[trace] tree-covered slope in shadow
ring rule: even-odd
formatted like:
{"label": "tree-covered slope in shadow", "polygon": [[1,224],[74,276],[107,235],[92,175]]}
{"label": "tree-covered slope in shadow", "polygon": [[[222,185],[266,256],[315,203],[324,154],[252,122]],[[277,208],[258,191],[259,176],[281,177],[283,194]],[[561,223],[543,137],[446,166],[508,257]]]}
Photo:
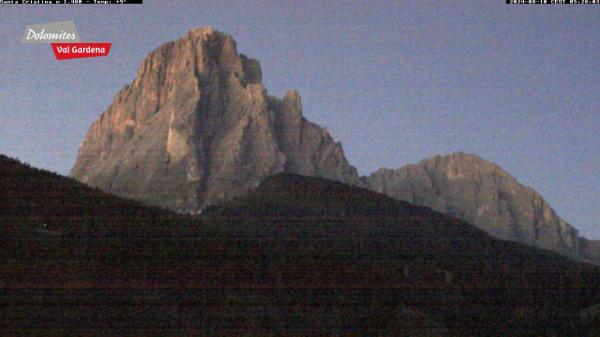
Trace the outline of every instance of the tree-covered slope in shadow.
{"label": "tree-covered slope in shadow", "polygon": [[[268,178],[255,190],[228,203],[211,208],[196,218],[181,216],[110,196],[50,173],[32,169],[2,157],[0,198],[2,202],[0,249],[0,335],[201,336],[589,336],[598,326],[598,314],[594,308],[600,301],[597,286],[600,276],[598,268],[516,243],[497,240],[460,220],[359,188],[323,179],[281,174]],[[51,224],[46,229],[40,227],[34,218]]]}

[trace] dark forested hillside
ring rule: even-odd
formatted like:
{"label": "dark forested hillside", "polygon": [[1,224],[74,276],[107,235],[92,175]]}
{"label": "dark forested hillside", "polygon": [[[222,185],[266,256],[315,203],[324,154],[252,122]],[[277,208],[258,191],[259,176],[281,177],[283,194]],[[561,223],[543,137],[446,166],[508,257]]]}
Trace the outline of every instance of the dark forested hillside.
{"label": "dark forested hillside", "polygon": [[138,202],[116,197],[85,185],[69,178],[46,171],[32,168],[13,159],[0,155],[0,211],[2,227],[2,231],[33,229],[46,232],[68,234],[63,231],[71,232],[75,234],[88,234],[126,230],[143,230],[151,223],[176,218],[180,219],[184,217],[153,207],[144,206]]}
{"label": "dark forested hillside", "polygon": [[496,239],[457,219],[362,189],[323,179],[281,174],[266,179],[256,190],[225,204],[211,208],[197,218],[180,216],[110,196],[50,173],[33,169],[3,157],[0,168],[1,231],[0,278],[0,334],[8,336],[407,336],[593,336],[599,327],[599,268],[574,262],[553,253]]}

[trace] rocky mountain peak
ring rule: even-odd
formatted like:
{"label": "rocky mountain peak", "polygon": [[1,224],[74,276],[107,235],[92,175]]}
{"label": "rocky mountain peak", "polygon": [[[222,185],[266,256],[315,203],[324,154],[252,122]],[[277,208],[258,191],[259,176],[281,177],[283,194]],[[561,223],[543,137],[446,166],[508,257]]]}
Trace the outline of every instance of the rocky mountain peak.
{"label": "rocky mountain peak", "polygon": [[88,131],[71,174],[76,179],[109,192],[180,211],[195,212],[210,204],[216,203],[244,193],[270,174],[285,172],[321,176],[347,182],[355,182],[358,177],[355,169],[348,164],[341,147],[324,129],[306,120],[302,115],[301,96],[295,91],[289,91],[282,100],[268,95],[262,83],[262,71],[259,61],[238,53],[233,37],[208,27],[191,29],[179,40],[166,43],[149,54],[138,69],[135,79],[118,93],[113,102]]}
{"label": "rocky mountain peak", "polygon": [[477,179],[488,175],[493,176],[498,179],[507,179],[517,181],[499,166],[489,161],[483,159],[475,154],[461,152],[457,152],[444,156],[437,155],[429,159],[425,159],[421,162],[428,170],[435,171],[441,171],[445,172],[448,179]]}
{"label": "rocky mountain peak", "polygon": [[363,180],[363,184],[376,191],[458,217],[481,228],[490,234],[503,239],[518,241],[542,248],[556,251],[569,256],[580,257],[581,249],[577,230],[558,216],[543,198],[532,189],[521,184],[499,166],[481,158],[477,155],[460,152],[445,156],[437,156],[423,160],[417,164],[403,167],[396,170],[388,169],[379,170]]}
{"label": "rocky mountain peak", "polygon": [[187,33],[189,35],[194,36],[198,36],[204,38],[205,38],[209,35],[213,34],[215,31],[213,27],[211,26],[201,26],[190,29]]}

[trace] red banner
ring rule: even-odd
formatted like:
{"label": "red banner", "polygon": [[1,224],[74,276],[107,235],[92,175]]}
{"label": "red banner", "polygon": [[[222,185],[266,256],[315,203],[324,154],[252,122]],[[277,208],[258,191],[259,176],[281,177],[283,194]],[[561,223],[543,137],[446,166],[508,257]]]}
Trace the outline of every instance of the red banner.
{"label": "red banner", "polygon": [[81,58],[88,58],[93,57],[108,56],[112,43],[88,42],[78,42],[74,43],[51,43],[52,48],[54,53],[57,60],[61,60]]}

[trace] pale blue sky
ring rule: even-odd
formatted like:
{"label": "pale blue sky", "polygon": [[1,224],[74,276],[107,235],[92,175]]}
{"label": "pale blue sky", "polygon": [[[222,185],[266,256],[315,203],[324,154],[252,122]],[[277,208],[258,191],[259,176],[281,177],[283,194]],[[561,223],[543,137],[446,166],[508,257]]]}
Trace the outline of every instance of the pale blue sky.
{"label": "pale blue sky", "polygon": [[[289,88],[301,92],[306,118],[326,127],[343,144],[347,156],[363,175],[383,166],[394,168],[434,155],[459,151],[472,152],[499,164],[525,184],[539,191],[564,218],[588,236],[600,238],[600,33],[600,5],[506,5],[504,0],[470,1],[169,1],[145,0],[146,4],[126,6],[0,6],[0,152],[39,167],[67,174],[75,159],[81,141],[90,124],[102,113],[120,88],[131,81],[144,56],[165,41],[176,39],[192,27],[208,25],[235,36],[239,51],[262,61],[264,83],[271,93],[280,96]],[[56,62],[48,45],[19,44],[25,25],[73,19],[83,40],[114,43],[109,58]]]}

